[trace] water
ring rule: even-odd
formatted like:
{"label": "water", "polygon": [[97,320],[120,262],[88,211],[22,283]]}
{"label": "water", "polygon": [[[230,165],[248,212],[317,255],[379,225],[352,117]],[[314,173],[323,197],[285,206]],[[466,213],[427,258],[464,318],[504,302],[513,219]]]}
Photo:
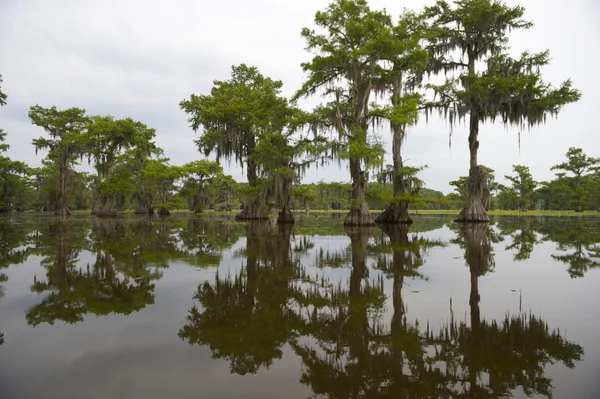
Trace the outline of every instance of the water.
{"label": "water", "polygon": [[64,221],[48,216],[14,215],[0,219],[0,399],[25,398],[394,398],[519,397],[600,398],[600,316],[600,218],[497,218],[489,225],[460,229],[447,217],[417,216],[412,228],[343,229],[343,214],[299,216],[293,230],[268,223],[241,224],[228,217],[175,214],[166,220],[133,217],[105,220],[75,215]]}

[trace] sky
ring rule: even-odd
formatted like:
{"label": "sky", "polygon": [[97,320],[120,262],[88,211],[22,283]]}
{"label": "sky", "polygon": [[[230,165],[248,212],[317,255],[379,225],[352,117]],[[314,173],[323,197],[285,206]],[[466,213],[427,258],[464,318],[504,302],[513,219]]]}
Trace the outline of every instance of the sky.
{"label": "sky", "polygon": [[[179,102],[193,94],[208,94],[214,80],[227,80],[232,66],[243,63],[256,66],[263,74],[283,82],[283,94],[290,97],[301,85],[305,76],[299,64],[311,58],[299,33],[303,27],[314,27],[314,14],[328,5],[330,0],[219,0],[172,0],[168,2],[152,0],[2,0],[0,5],[0,73],[3,78],[2,91],[8,95],[8,104],[0,109],[0,127],[8,133],[7,142],[12,146],[7,155],[38,167],[45,153],[36,154],[31,140],[44,134],[41,128],[31,125],[27,113],[31,105],[84,108],[89,115],[111,115],[117,118],[131,117],[157,130],[156,142],[175,165],[203,158],[192,142],[196,137],[187,122],[187,116],[179,107]],[[581,147],[590,156],[600,156],[600,136],[594,114],[600,110],[600,79],[597,69],[600,64],[600,4],[597,0],[574,0],[549,3],[545,0],[508,0],[506,4],[526,6],[525,17],[535,23],[532,29],[512,33],[511,51],[516,55],[526,50],[537,52],[550,49],[551,63],[543,71],[545,81],[556,84],[570,78],[583,95],[578,103],[568,105],[558,117],[519,135],[519,129],[486,122],[480,129],[479,162],[495,170],[497,180],[502,182],[514,164],[528,165],[535,179],[540,181],[553,179],[552,165],[562,162],[569,147]],[[448,124],[435,116],[427,122],[423,116],[418,124],[410,129],[404,150],[405,161],[412,166],[428,165],[421,175],[427,187],[448,193],[452,190],[448,182],[468,173],[467,125],[455,126],[450,146]],[[347,164],[334,162],[330,166],[309,170],[303,182],[350,180]],[[398,16],[404,8],[420,10],[434,1],[404,0],[370,0],[370,6]],[[237,165],[224,163],[225,171],[241,182],[246,179]],[[382,129],[379,133],[388,149],[387,161],[391,164],[391,133]]]}

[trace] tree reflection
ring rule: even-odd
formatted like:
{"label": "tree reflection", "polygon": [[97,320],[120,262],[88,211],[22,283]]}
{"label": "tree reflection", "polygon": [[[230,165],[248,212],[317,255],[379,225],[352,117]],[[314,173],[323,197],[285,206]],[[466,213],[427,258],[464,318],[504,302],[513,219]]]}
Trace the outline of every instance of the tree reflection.
{"label": "tree reflection", "polygon": [[453,397],[463,397],[494,398],[511,396],[512,391],[519,387],[528,395],[536,394],[551,397],[552,391],[551,380],[545,376],[545,366],[559,362],[570,368],[574,367],[575,362],[581,360],[583,353],[581,346],[565,340],[558,331],[551,331],[546,323],[537,316],[523,314],[508,316],[502,321],[490,320],[481,319],[479,305],[480,298],[478,278],[493,268],[492,234],[487,225],[479,224],[461,227],[461,234],[464,240],[465,258],[471,274],[470,313],[470,323],[453,321],[438,334],[432,335],[429,341],[436,349],[436,354],[431,361],[445,363],[447,386],[452,387]]}
{"label": "tree reflection", "polygon": [[300,334],[292,342],[293,348],[302,359],[304,367],[301,382],[311,387],[315,395],[331,398],[435,397],[440,398],[476,397],[481,398],[509,397],[519,387],[528,395],[536,394],[550,397],[552,392],[551,380],[545,375],[545,366],[560,362],[571,369],[582,358],[583,348],[563,338],[558,331],[554,331],[539,317],[523,314],[508,316],[502,320],[487,320],[481,317],[480,306],[479,278],[495,269],[493,243],[500,239],[486,224],[461,227],[457,242],[462,244],[470,276],[470,293],[469,298],[470,322],[457,322],[454,318],[437,333],[414,322],[408,322],[402,291],[405,278],[423,278],[417,268],[424,263],[425,249],[442,243],[430,242],[399,227],[385,226],[393,253],[391,263],[377,259],[376,266],[393,277],[392,300],[393,310],[390,327],[386,328],[381,315],[383,307],[383,286],[378,279],[367,280],[369,272],[365,262],[368,245],[368,232],[350,231],[352,271],[347,289],[337,284],[329,296],[321,287],[306,291],[302,294],[311,301],[310,317],[302,318]]}
{"label": "tree reflection", "polygon": [[559,220],[549,220],[545,223],[541,223],[539,227],[539,231],[543,236],[543,241],[554,241],[557,245],[557,249],[560,253],[552,255],[552,258],[568,265],[568,273],[573,278],[579,278],[584,277],[589,270],[600,267],[600,231],[597,221],[592,219],[577,218],[573,217]]}
{"label": "tree reflection", "polygon": [[350,253],[352,267],[347,288],[341,285],[321,283],[297,293],[302,298],[301,302],[309,309],[300,320],[300,332],[302,336],[291,342],[293,349],[302,359],[304,366],[301,382],[311,387],[315,394],[328,396],[334,398],[351,398],[376,388],[373,374],[378,368],[377,354],[372,352],[373,345],[385,339],[386,333],[381,328],[379,321],[385,302],[382,279],[368,280],[369,274],[366,256],[371,228],[346,227],[346,231],[350,238],[350,252],[343,251],[336,257],[341,258],[345,254]]}
{"label": "tree reflection", "polygon": [[[152,303],[154,286],[151,282],[161,275],[145,268],[143,262],[130,261],[136,255],[129,252],[126,261],[120,261],[120,238],[125,234],[122,224],[115,220],[96,220],[90,234],[85,225],[71,224],[66,219],[56,221],[49,225],[48,231],[42,232],[38,238],[39,254],[44,257],[41,263],[46,269],[46,280],[39,280],[35,277],[31,288],[33,292],[41,293],[48,292],[42,302],[29,309],[26,314],[27,322],[33,326],[43,323],[53,324],[57,320],[72,323],[82,322],[84,314],[106,315],[111,313],[128,314],[139,310]],[[86,249],[92,254],[94,261],[85,267],[78,267],[79,257]]]}
{"label": "tree reflection", "polygon": [[178,237],[181,241],[181,247],[185,255],[182,260],[194,266],[202,268],[213,266],[218,266],[221,262],[223,251],[231,246],[238,241],[244,231],[240,223],[236,223],[230,218],[218,219],[202,217],[195,217],[187,220],[187,225],[178,233]]}
{"label": "tree reflection", "polygon": [[246,226],[246,248],[237,254],[246,258],[246,264],[233,276],[224,277],[217,273],[214,283],[206,282],[200,285],[194,297],[201,305],[201,310],[196,306],[191,308],[187,317],[187,323],[179,332],[179,337],[192,344],[209,346],[213,353],[213,357],[227,360],[230,364],[231,372],[242,375],[257,372],[260,367],[269,367],[275,359],[282,358],[281,346],[288,341],[293,329],[293,317],[288,306],[288,299],[293,296],[291,281],[297,274],[297,263],[292,259],[291,236],[292,226],[280,223],[276,230],[267,222],[252,222]]}
{"label": "tree reflection", "polygon": [[541,242],[538,238],[534,226],[538,225],[533,217],[521,217],[517,218],[505,217],[498,219],[498,226],[501,235],[510,237],[511,241],[511,244],[507,245],[505,250],[516,250],[514,257],[514,261],[523,261],[529,259],[535,245]]}

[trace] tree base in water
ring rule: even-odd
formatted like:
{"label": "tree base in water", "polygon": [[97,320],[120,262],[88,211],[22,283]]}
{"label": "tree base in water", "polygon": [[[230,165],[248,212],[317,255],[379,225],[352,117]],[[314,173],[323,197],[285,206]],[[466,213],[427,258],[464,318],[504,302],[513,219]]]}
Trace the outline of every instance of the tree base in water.
{"label": "tree base in water", "polygon": [[153,215],[154,213],[154,209],[152,208],[138,208],[134,213],[134,214],[141,215]]}
{"label": "tree base in water", "polygon": [[344,221],[344,226],[374,226],[375,223],[368,209],[364,203],[360,207],[356,208],[350,210]]}
{"label": "tree base in water", "polygon": [[166,216],[170,215],[170,211],[165,207],[160,207],[157,213],[157,214],[162,216]]}
{"label": "tree base in water", "polygon": [[280,210],[279,215],[277,221],[278,224],[293,224],[295,221],[294,217],[291,211],[287,209],[285,209],[281,211]]}
{"label": "tree base in water", "polygon": [[486,210],[483,204],[484,197],[489,197],[489,189],[487,185],[488,174],[482,166],[478,166],[471,170],[467,183],[466,192],[466,200],[463,208],[460,214],[455,220],[455,222],[468,223],[489,223],[490,220]]}
{"label": "tree base in water", "polygon": [[117,215],[116,211],[100,211],[96,210],[91,212],[92,215],[98,217],[116,217]]}
{"label": "tree base in water", "polygon": [[113,217],[117,216],[117,214],[116,209],[115,209],[110,206],[97,206],[92,210],[91,214],[97,217]]}
{"label": "tree base in water", "polygon": [[391,204],[385,211],[376,218],[376,223],[399,224],[411,225],[413,222],[408,212],[408,209],[400,204]]}
{"label": "tree base in water", "polygon": [[263,220],[268,219],[268,214],[263,210],[257,206],[253,204],[249,204],[249,205],[244,207],[244,208],[240,214],[236,215],[236,220],[244,221],[259,220]]}
{"label": "tree base in water", "polygon": [[469,206],[464,208],[455,220],[455,222],[464,223],[489,223],[490,221],[489,216],[481,203],[477,204],[472,204]]}

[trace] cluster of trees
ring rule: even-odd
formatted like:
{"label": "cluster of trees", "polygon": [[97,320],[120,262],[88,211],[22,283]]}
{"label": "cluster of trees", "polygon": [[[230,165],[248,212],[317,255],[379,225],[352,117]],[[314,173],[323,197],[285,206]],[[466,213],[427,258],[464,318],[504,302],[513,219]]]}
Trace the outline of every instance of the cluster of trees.
{"label": "cluster of trees", "polygon": [[[552,166],[551,170],[555,171],[557,177],[550,181],[539,182],[534,179],[528,167],[523,165],[513,165],[513,174],[504,177],[510,185],[505,185],[494,181],[494,170],[487,168],[489,182],[490,194],[484,203],[486,209],[518,210],[524,213],[533,208],[548,210],[572,210],[579,212],[586,210],[600,210],[600,158],[589,157],[581,148],[570,147],[566,155],[566,161]],[[449,183],[456,189],[453,193],[446,195],[446,203],[454,207],[465,201],[465,195],[468,178],[462,175],[458,180]]]}
{"label": "cluster of trees", "polygon": [[[394,183],[387,209],[377,218],[379,222],[410,223],[407,207],[419,199],[417,194],[423,183],[417,176],[422,167],[404,165],[401,147],[409,126],[417,122],[420,109],[428,115],[437,111],[453,125],[457,120],[469,119],[470,168],[465,187],[465,200],[458,221],[489,222],[484,203],[490,195],[488,170],[477,162],[479,123],[499,119],[505,124],[532,125],[544,122],[547,115],[556,114],[563,105],[579,100],[580,94],[568,80],[556,89],[541,81],[540,68],[549,62],[548,51],[537,54],[524,53],[516,60],[507,55],[508,30],[529,28],[532,24],[523,19],[524,9],[489,0],[458,0],[453,5],[441,0],[421,13],[405,12],[395,23],[385,11],[372,10],[365,0],[336,0],[323,11],[316,12],[315,21],[320,31],[304,28],[302,34],[314,58],[301,65],[307,78],[290,103],[280,95],[281,82],[274,82],[244,65],[233,68],[232,80],[224,82],[216,81],[210,95],[193,95],[179,105],[189,114],[191,127],[196,131],[203,129],[197,145],[206,152],[216,150],[219,155],[247,161],[248,184],[258,192],[284,194],[276,202],[281,210],[280,221],[287,221],[289,179],[298,178],[310,163],[333,157],[348,160],[352,184],[350,211],[344,223],[348,225],[370,225],[374,223],[368,208],[365,191],[369,171],[376,171],[381,179]],[[392,130],[393,164],[383,168],[384,147],[372,126],[388,124]],[[320,93],[326,100],[309,113],[294,108],[295,100]],[[268,159],[258,157],[269,163],[255,162],[257,152],[263,154],[262,146],[271,147],[274,135],[279,137],[284,151]],[[432,74],[445,76],[445,82],[439,85],[424,82],[424,76]],[[256,203],[251,212],[241,215],[249,220],[263,218]],[[261,188],[261,178],[269,182],[268,188]],[[482,70],[476,68],[476,62],[486,64]]]}
{"label": "cluster of trees", "polygon": [[[367,201],[366,186],[371,177],[392,184],[392,192],[380,197],[388,208],[378,217],[377,222],[410,223],[408,205],[422,202],[418,194],[424,183],[416,176],[423,167],[405,165],[401,148],[409,127],[417,123],[420,114],[438,112],[453,125],[459,120],[469,120],[470,169],[465,183],[464,202],[458,221],[489,222],[484,203],[490,195],[488,169],[477,162],[479,124],[499,120],[505,124],[533,126],[558,113],[564,105],[578,100],[581,94],[567,81],[555,88],[542,81],[540,69],[549,62],[549,53],[523,53],[518,59],[508,56],[508,31],[528,28],[533,24],[523,19],[524,7],[510,7],[496,0],[457,0],[452,4],[442,0],[418,13],[407,11],[395,19],[384,11],[371,9],[366,0],[336,0],[314,16],[318,31],[304,28],[301,33],[313,58],[301,65],[307,79],[290,100],[281,95],[282,82],[263,76],[256,68],[243,64],[233,67],[230,80],[215,82],[209,94],[192,95],[179,104],[188,115],[191,128],[201,133],[195,143],[204,154],[214,153],[220,158],[234,159],[246,169],[247,185],[243,186],[241,220],[264,219],[273,207],[279,211],[279,222],[294,222],[291,207],[293,184],[298,183],[309,166],[336,158],[349,161],[351,188],[346,225],[374,225]],[[155,131],[131,119],[117,120],[109,116],[87,116],[81,108],[63,110],[33,106],[30,112],[31,122],[47,131],[47,136],[33,141],[35,148],[49,150],[42,169],[32,172],[18,163],[3,162],[3,171],[13,179],[3,185],[3,209],[19,208],[23,190],[28,184],[41,188],[44,206],[58,214],[68,214],[69,190],[74,183],[91,185],[94,214],[111,215],[127,201],[134,202],[137,212],[150,213],[154,207],[164,214],[174,203],[173,184],[184,181],[186,202],[195,210],[202,210],[211,194],[203,191],[208,180],[218,180],[224,187],[231,183],[215,164],[204,161],[180,167],[171,166],[152,142]],[[383,166],[385,152],[376,128],[389,125],[392,133],[392,165]],[[325,101],[309,112],[297,107],[298,99],[319,94]],[[72,169],[77,159],[87,158],[94,166],[97,174],[82,176]],[[432,75],[446,78],[441,85],[425,79]],[[224,196],[225,208],[233,206]]]}

